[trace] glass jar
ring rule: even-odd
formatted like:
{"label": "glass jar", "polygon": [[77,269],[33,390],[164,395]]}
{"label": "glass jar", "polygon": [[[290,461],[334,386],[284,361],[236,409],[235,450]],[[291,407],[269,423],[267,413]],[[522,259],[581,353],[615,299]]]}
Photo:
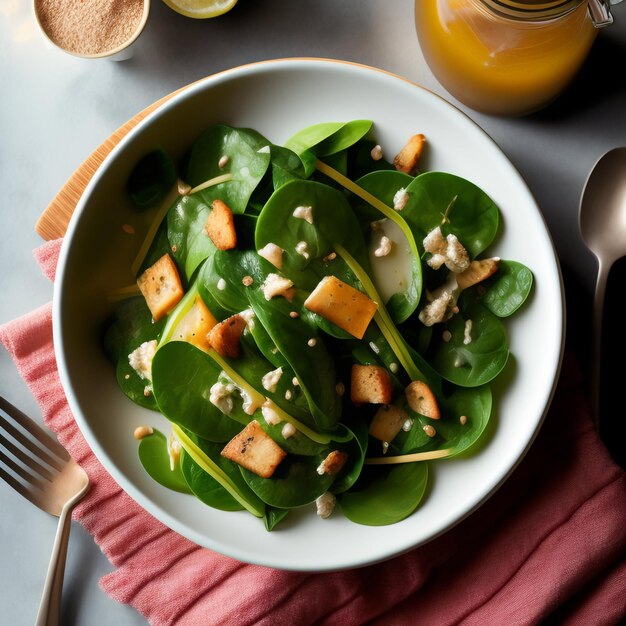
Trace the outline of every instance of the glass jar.
{"label": "glass jar", "polygon": [[503,115],[523,115],[538,110],[550,102],[568,85],[587,57],[597,33],[597,28],[612,22],[608,0],[529,0],[521,2],[510,0],[415,0],[415,15],[417,34],[426,61],[442,85],[456,98],[472,108],[485,113]]}

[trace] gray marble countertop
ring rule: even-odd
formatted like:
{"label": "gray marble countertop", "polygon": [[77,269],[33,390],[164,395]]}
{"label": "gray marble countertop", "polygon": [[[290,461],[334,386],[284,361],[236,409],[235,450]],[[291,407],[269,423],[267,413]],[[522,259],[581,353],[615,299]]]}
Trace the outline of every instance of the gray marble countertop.
{"label": "gray marble countertop", "polygon": [[[143,108],[173,90],[218,71],[254,61],[298,56],[334,58],[372,65],[409,78],[452,100],[431,74],[422,57],[415,34],[412,3],[408,0],[342,0],[240,2],[231,13],[214,20],[196,21],[179,16],[157,0],[153,2],[148,23],[132,59],[121,63],[81,60],[48,47],[36,27],[29,1],[0,0],[0,77],[4,86],[0,100],[0,187],[3,191],[0,222],[3,244],[0,248],[0,324],[50,301],[53,287],[40,273],[31,251],[42,242],[34,230],[36,219],[71,173],[108,135]],[[600,76],[602,68],[623,68],[626,57],[626,6],[617,6],[615,25],[601,32],[587,64],[572,87],[552,106],[528,118],[510,119],[490,117],[464,110],[497,141],[528,183],[539,204],[555,242],[564,273],[568,300],[570,337],[576,337],[578,349],[585,355],[590,334],[589,316],[596,266],[593,256],[585,249],[578,232],[578,202],[588,171],[606,150],[626,144],[626,80],[616,72],[609,83]],[[57,520],[37,510],[0,481],[0,622],[17,626],[34,623]],[[67,565],[62,623],[99,626],[146,623],[132,608],[115,603],[98,588],[98,579],[113,569],[86,532],[74,522]],[[38,420],[41,414],[5,349],[0,348],[0,393]]]}

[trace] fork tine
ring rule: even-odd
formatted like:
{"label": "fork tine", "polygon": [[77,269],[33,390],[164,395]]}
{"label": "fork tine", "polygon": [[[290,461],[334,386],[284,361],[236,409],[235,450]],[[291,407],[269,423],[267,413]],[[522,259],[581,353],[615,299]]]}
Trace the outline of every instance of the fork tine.
{"label": "fork tine", "polygon": [[[66,462],[70,460],[69,454],[61,444],[45,430],[20,410],[0,395],[0,409],[34,437],[38,441],[51,453],[63,461]],[[62,467],[57,463],[51,462],[45,458],[45,462],[59,469]],[[34,450],[27,444],[26,445],[28,448],[40,457],[42,452],[38,449]]]}
{"label": "fork tine", "polygon": [[29,501],[36,506],[40,506],[37,498],[33,492],[28,489],[0,466],[0,478],[17,492]]}
{"label": "fork tine", "polygon": [[[0,445],[4,447],[11,455],[22,463],[48,481],[52,481],[54,476],[50,470],[49,470],[40,463],[32,456],[26,453],[12,442],[1,434],[0,435]],[[2,424],[2,420],[0,418],[0,424]]]}
{"label": "fork tine", "polygon": [[43,489],[45,487],[45,483],[38,477],[31,474],[23,467],[0,449],[0,460],[3,464],[14,472],[18,476],[39,489]]}

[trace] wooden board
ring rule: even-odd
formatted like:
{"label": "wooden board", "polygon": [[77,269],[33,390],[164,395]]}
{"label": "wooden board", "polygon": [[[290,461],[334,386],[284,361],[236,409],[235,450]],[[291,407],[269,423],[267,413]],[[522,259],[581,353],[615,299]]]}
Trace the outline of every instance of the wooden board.
{"label": "wooden board", "polygon": [[119,128],[94,151],[89,156],[73,173],[40,216],[35,226],[35,230],[44,240],[51,240],[64,236],[72,214],[87,185],[105,158],[124,136],[142,120],[173,96],[187,87],[183,87],[159,100],[140,112]]}

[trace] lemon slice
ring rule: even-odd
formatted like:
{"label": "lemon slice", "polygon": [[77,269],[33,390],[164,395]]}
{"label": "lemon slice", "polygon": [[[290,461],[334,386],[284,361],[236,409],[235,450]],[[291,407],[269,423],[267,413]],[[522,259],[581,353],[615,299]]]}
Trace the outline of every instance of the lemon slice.
{"label": "lemon slice", "polygon": [[238,0],[162,0],[165,4],[178,13],[184,16],[196,19],[202,19],[215,17],[224,14],[233,8]]}

